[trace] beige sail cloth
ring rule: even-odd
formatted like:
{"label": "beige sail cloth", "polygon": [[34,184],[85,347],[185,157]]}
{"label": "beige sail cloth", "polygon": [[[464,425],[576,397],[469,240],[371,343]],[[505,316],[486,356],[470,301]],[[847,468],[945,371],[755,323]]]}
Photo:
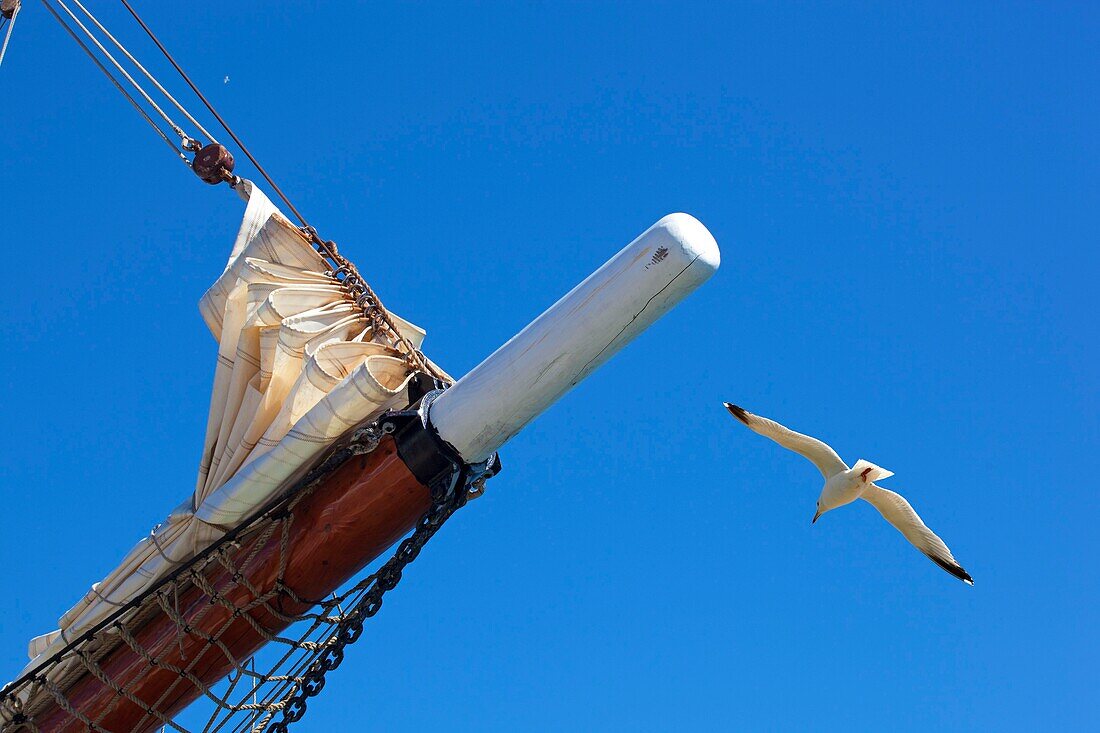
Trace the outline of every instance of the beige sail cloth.
{"label": "beige sail cloth", "polygon": [[[409,370],[401,354],[373,333],[362,312],[327,271],[327,264],[300,232],[247,180],[236,187],[248,205],[225,270],[199,303],[202,316],[219,345],[204,448],[193,494],[129,552],[122,562],[60,619],[60,629],[30,641],[28,670],[101,621],[160,580],[272,499],[282,488],[301,476],[341,434],[391,408],[404,406]],[[399,318],[393,319],[401,334],[419,349],[425,332]]]}

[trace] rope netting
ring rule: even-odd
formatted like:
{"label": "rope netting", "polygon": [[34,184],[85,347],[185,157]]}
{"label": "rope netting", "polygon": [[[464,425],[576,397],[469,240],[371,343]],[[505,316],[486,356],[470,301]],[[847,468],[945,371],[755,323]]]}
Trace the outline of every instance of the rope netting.
{"label": "rope netting", "polygon": [[[322,691],[326,675],[343,661],[346,647],[361,636],[364,621],[379,612],[384,594],[396,586],[403,571],[445,521],[470,498],[478,496],[495,470],[490,463],[475,467],[456,465],[452,474],[430,485],[431,505],[395,552],[381,567],[349,588],[323,599],[302,598],[285,580],[292,528],[302,503],[336,470],[354,457],[372,453],[395,425],[384,417],[363,428],[270,507],[225,536],[190,563],[0,692],[0,733],[77,729],[108,733],[161,729],[178,731],[283,733],[306,712],[307,700]],[[143,699],[134,692],[138,682],[152,670],[174,676],[156,699]],[[258,559],[274,550],[278,559],[273,582],[255,581]],[[103,721],[122,704],[133,705],[132,723],[121,729]],[[263,647],[246,657],[234,653],[232,648],[250,633]],[[99,682],[91,714],[86,697],[74,693],[91,679]],[[149,638],[149,625],[167,619],[173,635]],[[120,652],[129,655],[130,665],[120,669],[109,661]],[[177,717],[164,713],[195,697],[197,701]],[[219,682],[208,682],[216,669]]]}

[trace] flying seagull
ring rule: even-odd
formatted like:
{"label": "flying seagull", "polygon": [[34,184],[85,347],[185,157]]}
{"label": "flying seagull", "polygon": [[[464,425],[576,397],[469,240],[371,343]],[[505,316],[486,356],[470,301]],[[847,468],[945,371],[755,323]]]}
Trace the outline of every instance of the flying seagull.
{"label": "flying seagull", "polygon": [[725,406],[732,415],[752,430],[809,459],[825,477],[826,481],[818,500],[813,522],[826,512],[861,498],[869,502],[909,541],[940,567],[970,585],[974,584],[971,576],[955,559],[944,542],[926,526],[907,500],[899,494],[876,486],[873,482],[892,476],[892,472],[860,458],[850,469],[830,446],[812,437],[795,432],[771,420],[748,412],[740,407],[727,402]]}

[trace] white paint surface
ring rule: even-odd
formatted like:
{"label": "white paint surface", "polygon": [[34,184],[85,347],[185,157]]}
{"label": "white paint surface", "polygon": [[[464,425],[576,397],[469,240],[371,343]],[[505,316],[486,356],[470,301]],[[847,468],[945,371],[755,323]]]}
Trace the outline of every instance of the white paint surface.
{"label": "white paint surface", "polygon": [[661,219],[436,399],[430,409],[430,419],[437,432],[469,462],[484,460],[532,420],[715,273],[721,260],[717,243],[705,227],[692,216],[676,212]]}

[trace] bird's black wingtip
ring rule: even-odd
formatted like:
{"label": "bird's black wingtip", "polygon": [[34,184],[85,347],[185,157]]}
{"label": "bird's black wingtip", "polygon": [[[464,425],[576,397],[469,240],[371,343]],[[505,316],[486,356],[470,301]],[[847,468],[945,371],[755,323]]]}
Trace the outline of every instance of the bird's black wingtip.
{"label": "bird's black wingtip", "polygon": [[747,417],[748,413],[742,408],[729,402],[724,402],[723,404],[732,415],[743,423],[747,425],[748,421]]}
{"label": "bird's black wingtip", "polygon": [[937,557],[931,555],[927,555],[930,559],[947,572],[971,586],[974,586],[974,581],[972,577],[966,570],[956,563],[951,563]]}

